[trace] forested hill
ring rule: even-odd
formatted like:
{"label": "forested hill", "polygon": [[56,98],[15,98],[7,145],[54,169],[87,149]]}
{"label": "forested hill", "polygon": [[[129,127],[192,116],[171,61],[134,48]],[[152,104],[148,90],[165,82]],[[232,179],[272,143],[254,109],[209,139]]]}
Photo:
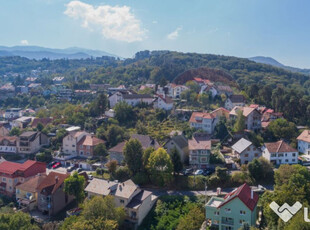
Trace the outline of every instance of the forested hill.
{"label": "forested hill", "polygon": [[298,73],[294,73],[283,69],[264,64],[256,63],[247,59],[241,58],[218,55],[174,52],[170,51],[141,51],[136,54],[134,58],[122,60],[119,60],[112,57],[105,57],[92,59],[76,60],[52,60],[44,59],[39,61],[16,57],[4,58],[0,58],[0,75],[10,71],[17,72],[40,68],[43,70],[47,69],[52,71],[54,75],[64,75],[71,83],[71,87],[76,89],[81,88],[87,88],[90,83],[109,83],[116,86],[120,84],[131,85],[137,85],[148,82],[158,83],[164,78],[169,81],[173,81],[178,76],[188,70],[204,67],[221,70],[230,75],[237,84],[239,89],[243,90],[250,101],[272,107],[279,111],[284,112],[288,119],[294,121],[298,124],[310,124],[310,108],[310,76]]}

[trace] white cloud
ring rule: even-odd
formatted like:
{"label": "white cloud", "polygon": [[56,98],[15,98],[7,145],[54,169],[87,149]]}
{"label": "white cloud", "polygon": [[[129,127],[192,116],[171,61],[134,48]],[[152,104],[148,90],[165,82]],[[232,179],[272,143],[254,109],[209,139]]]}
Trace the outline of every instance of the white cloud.
{"label": "white cloud", "polygon": [[157,24],[159,22],[155,20],[152,21],[153,24]]}
{"label": "white cloud", "polygon": [[23,45],[28,45],[29,44],[28,40],[22,40],[19,42]]}
{"label": "white cloud", "polygon": [[179,33],[182,29],[181,25],[180,27],[179,27],[174,31],[167,35],[167,38],[170,40],[174,40],[178,38],[179,34]]}
{"label": "white cloud", "polygon": [[66,6],[66,10],[64,14],[74,19],[82,21],[82,27],[87,28],[91,30],[99,30],[105,38],[129,42],[142,41],[145,37],[146,30],[142,28],[141,23],[135,16],[132,12],[130,6],[113,6],[107,5],[95,6],[79,1],[70,1]]}

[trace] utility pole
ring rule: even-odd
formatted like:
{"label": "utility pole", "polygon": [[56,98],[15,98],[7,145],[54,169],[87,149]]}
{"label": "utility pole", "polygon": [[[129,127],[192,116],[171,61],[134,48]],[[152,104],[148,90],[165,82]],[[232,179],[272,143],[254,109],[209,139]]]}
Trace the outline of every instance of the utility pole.
{"label": "utility pole", "polygon": [[205,187],[205,205],[207,202],[207,187],[206,180],[204,181]]}

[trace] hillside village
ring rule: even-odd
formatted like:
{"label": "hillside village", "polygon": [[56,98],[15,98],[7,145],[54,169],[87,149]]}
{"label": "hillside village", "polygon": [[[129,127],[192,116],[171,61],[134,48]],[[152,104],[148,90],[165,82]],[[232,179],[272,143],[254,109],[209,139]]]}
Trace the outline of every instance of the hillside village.
{"label": "hillside village", "polygon": [[[0,89],[0,98],[4,103],[0,110],[0,153],[2,157],[0,165],[0,192],[6,201],[2,206],[13,205],[15,211],[27,213],[42,227],[54,220],[61,220],[70,224],[70,220],[82,221],[91,202],[108,202],[112,198],[114,210],[121,208],[124,213],[115,215],[122,219],[115,219],[114,229],[148,229],[162,217],[155,211],[167,202],[171,207],[189,196],[192,208],[200,218],[194,224],[202,229],[238,229],[249,226],[259,228],[277,223],[277,217],[263,217],[269,210],[266,203],[274,194],[292,189],[281,186],[291,178],[281,178],[287,171],[294,175],[300,173],[309,174],[307,166],[310,165],[310,130],[289,120],[284,112],[266,105],[257,103],[234,82],[218,80],[213,76],[208,78],[208,74],[182,75],[170,82],[163,78],[158,82],[148,82],[141,84],[88,84],[78,89],[72,89],[68,83],[72,81],[64,76],[55,76],[48,70],[34,70],[26,74],[5,73]],[[16,107],[15,100],[29,99],[27,106]],[[42,83],[42,74],[49,76],[48,84]],[[177,218],[191,218],[194,212],[189,211],[186,215]],[[178,229],[187,229],[180,227],[183,220],[178,220]],[[78,85],[78,78],[72,80]],[[104,197],[105,201],[96,200]],[[59,227],[60,222],[53,223]]]}

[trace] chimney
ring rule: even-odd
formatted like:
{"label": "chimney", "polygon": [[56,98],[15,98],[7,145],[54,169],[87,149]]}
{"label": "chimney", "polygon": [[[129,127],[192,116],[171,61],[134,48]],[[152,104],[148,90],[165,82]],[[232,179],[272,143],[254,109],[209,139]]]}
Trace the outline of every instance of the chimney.
{"label": "chimney", "polygon": [[254,197],[254,193],[252,189],[251,190],[251,199],[255,198]]}
{"label": "chimney", "polygon": [[217,189],[217,196],[221,195],[221,188],[219,186]]}
{"label": "chimney", "polygon": [[55,176],[56,185],[58,183],[59,179],[59,177],[57,176]]}

